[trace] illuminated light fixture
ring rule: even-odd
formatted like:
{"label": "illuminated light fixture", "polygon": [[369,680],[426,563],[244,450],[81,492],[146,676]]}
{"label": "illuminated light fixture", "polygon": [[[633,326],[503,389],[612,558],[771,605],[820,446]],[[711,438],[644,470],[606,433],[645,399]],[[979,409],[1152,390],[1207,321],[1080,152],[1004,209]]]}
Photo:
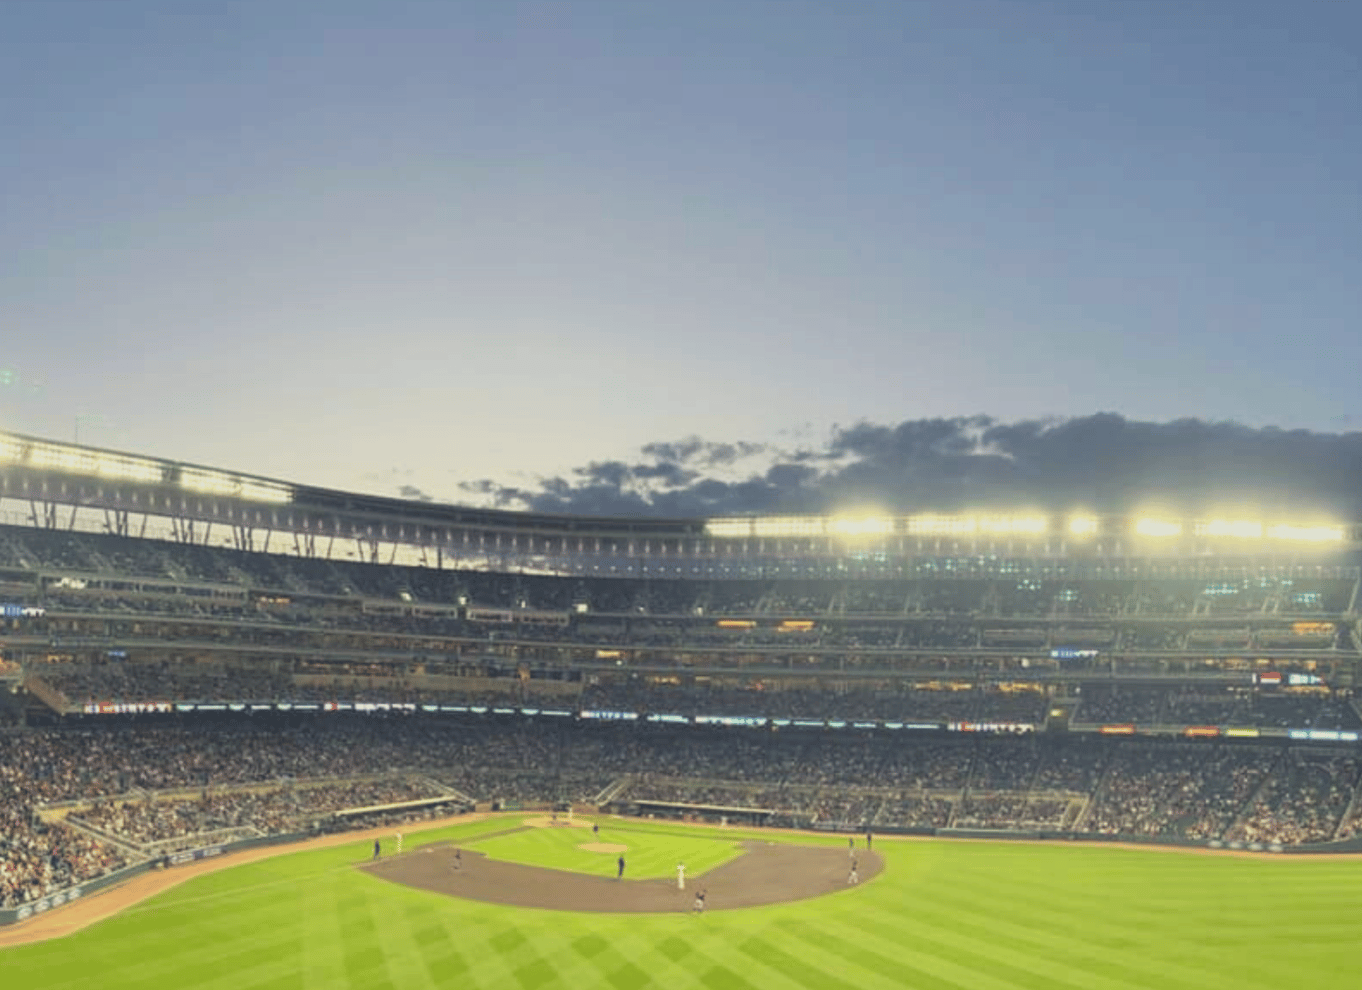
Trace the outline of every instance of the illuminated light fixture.
{"label": "illuminated light fixture", "polygon": [[820,517],[772,517],[755,519],[753,525],[753,534],[758,537],[810,537],[824,535],[824,520]]}
{"label": "illuminated light fixture", "polygon": [[815,622],[811,620],[785,620],[780,623],[778,629],[785,631],[808,631],[815,628]]}
{"label": "illuminated light fixture", "polygon": [[[51,443],[35,442],[27,445],[27,463],[34,468],[60,471],[111,479],[150,482],[160,482],[163,477],[162,463],[151,459],[109,454]],[[25,445],[13,439],[0,437],[0,462],[17,462],[24,458]]]}
{"label": "illuminated light fixture", "polygon": [[1068,525],[1069,533],[1076,536],[1087,536],[1096,535],[1099,523],[1097,517],[1087,516],[1075,516],[1070,518]]}
{"label": "illuminated light fixture", "polygon": [[1138,535],[1150,537],[1169,537],[1182,535],[1182,526],[1179,522],[1149,518],[1138,519],[1135,525],[1135,531]]}
{"label": "illuminated light fixture", "polygon": [[1198,532],[1203,535],[1215,537],[1230,537],[1260,539],[1263,534],[1263,526],[1261,522],[1245,520],[1212,520],[1207,523],[1198,525]]}
{"label": "illuminated light fixture", "polygon": [[1286,540],[1306,542],[1342,542],[1345,537],[1343,528],[1331,526],[1306,526],[1286,524],[1279,524],[1270,527],[1267,531],[1267,536],[1272,539]]}
{"label": "illuminated light fixture", "polygon": [[907,518],[907,532],[912,535],[934,536],[947,535],[967,535],[977,531],[977,521],[971,516],[917,515]]}
{"label": "illuminated light fixture", "polygon": [[829,535],[858,536],[889,535],[894,531],[894,520],[889,518],[869,517],[863,518],[841,517],[835,517],[828,521],[827,530]]}
{"label": "illuminated light fixture", "polygon": [[727,629],[750,629],[755,627],[756,623],[752,620],[723,619],[716,622],[717,627]]}
{"label": "illuminated light fixture", "polygon": [[270,482],[246,478],[215,470],[195,468],[182,468],[180,472],[180,486],[184,489],[202,494],[235,497],[253,501],[276,503],[290,501],[292,494],[290,487]]}
{"label": "illuminated light fixture", "polygon": [[1045,517],[1017,516],[1010,517],[981,517],[978,521],[978,528],[980,532],[999,534],[1036,535],[1045,533],[1048,528],[1048,521]]}
{"label": "illuminated light fixture", "polygon": [[753,529],[753,519],[749,518],[729,518],[707,520],[705,527],[708,536],[723,538],[738,538],[751,536]]}

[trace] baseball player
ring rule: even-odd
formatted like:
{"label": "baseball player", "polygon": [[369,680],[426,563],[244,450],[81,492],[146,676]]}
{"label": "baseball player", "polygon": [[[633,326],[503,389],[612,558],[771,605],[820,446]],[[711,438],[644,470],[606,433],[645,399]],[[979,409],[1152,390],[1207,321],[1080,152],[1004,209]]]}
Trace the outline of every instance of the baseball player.
{"label": "baseball player", "polygon": [[685,866],[683,862],[677,864],[677,885],[679,890],[684,890],[685,886]]}
{"label": "baseball player", "polygon": [[850,871],[847,880],[847,885],[855,885],[859,883],[858,866],[857,862],[854,858],[851,863]]}
{"label": "baseball player", "polygon": [[706,891],[701,889],[696,895],[693,907],[693,913],[703,913],[705,908]]}
{"label": "baseball player", "polygon": [[455,870],[461,870],[461,849],[456,848],[454,855],[454,859],[453,866]]}
{"label": "baseball player", "polygon": [[625,859],[622,854],[618,859],[618,864],[617,880],[622,879],[625,868]]}
{"label": "baseball player", "polygon": [[379,839],[375,839],[373,846],[373,860],[379,860],[381,853],[381,845]]}
{"label": "baseball player", "polygon": [[849,858],[854,860],[855,856],[855,842],[854,837],[849,837],[848,842],[849,854]]}

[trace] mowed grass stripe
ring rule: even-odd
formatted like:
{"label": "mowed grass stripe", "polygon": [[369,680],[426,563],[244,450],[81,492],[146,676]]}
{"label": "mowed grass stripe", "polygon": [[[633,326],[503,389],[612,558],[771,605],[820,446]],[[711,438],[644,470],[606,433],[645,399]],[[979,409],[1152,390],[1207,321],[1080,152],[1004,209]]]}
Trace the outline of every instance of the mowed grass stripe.
{"label": "mowed grass stripe", "polygon": [[952,962],[943,965],[940,961],[897,945],[883,947],[885,951],[877,951],[860,938],[849,943],[842,933],[831,931],[823,926],[801,919],[787,921],[782,927],[809,945],[816,946],[839,958],[844,966],[863,968],[887,977],[900,984],[922,990],[1008,990],[1008,984],[986,977],[980,981],[974,973]]}
{"label": "mowed grass stripe", "polygon": [[1104,904],[1099,917],[1082,915],[1076,908],[1087,901],[1073,901],[1066,908],[1027,904],[1024,912],[994,911],[980,907],[980,899],[940,894],[938,905],[964,920],[986,916],[994,938],[1013,936],[1036,945],[1048,940],[1055,957],[1103,976],[1143,986],[1157,985],[1198,990],[1220,974],[1205,965],[1204,958],[1196,965],[1184,966],[1166,952],[1171,942],[1183,933],[1173,928],[1155,933],[1142,931],[1142,923]]}
{"label": "mowed grass stripe", "polygon": [[[930,945],[934,952],[964,957],[989,956],[1020,971],[1040,976],[1037,984],[1028,977],[1013,976],[1019,985],[1068,986],[1098,989],[1149,985],[1144,977],[1133,983],[1129,978],[1129,967],[1112,961],[1108,950],[1094,947],[1085,953],[1077,950],[1081,941],[1072,930],[1041,932],[1029,929],[1024,937],[1005,930],[1008,915],[971,909],[966,911],[943,909],[939,902],[934,908],[909,915],[878,912],[859,923],[864,931],[890,942]],[[1185,983],[1160,977],[1166,990],[1199,990],[1205,983]]]}
{"label": "mowed grass stripe", "polygon": [[903,947],[946,961],[955,961],[966,968],[1019,988],[1070,987],[1076,990],[1128,990],[1129,985],[1108,979],[1091,972],[1076,971],[1054,963],[1042,952],[1022,951],[1000,944],[978,928],[972,934],[948,927],[929,925],[917,920],[907,926],[901,921],[886,923],[872,915],[855,920],[847,937],[857,936],[867,944],[872,939],[879,941],[887,954]]}
{"label": "mowed grass stripe", "polygon": [[[1034,940],[1044,932],[1054,933],[1053,951],[1071,963],[1083,958],[1085,966],[1110,977],[1140,986],[1181,986],[1192,990],[1218,984],[1224,974],[1220,961],[1208,962],[1206,953],[1188,964],[1181,955],[1169,951],[1187,932],[1172,926],[1153,936],[1131,937],[1141,931],[1141,922],[1126,918],[1120,910],[1103,903],[1100,917],[1092,913],[1085,915],[1078,908],[1086,902],[1075,901],[1067,908],[1047,906],[1044,902],[1026,903],[1023,911],[988,912],[979,898],[941,893],[937,895],[938,905],[966,917],[988,914],[993,931],[1000,936],[1015,935]],[[1238,977],[1240,984],[1267,986],[1292,986],[1293,982],[1262,981],[1263,960]]]}
{"label": "mowed grass stripe", "polygon": [[[662,952],[653,951],[655,943],[648,939],[632,953],[626,954],[621,947],[630,940],[593,933],[580,934],[571,941],[570,948],[582,962],[593,970],[595,975],[586,985],[616,988],[614,990],[633,990],[654,985],[661,978],[675,981],[679,975],[671,971],[676,963]],[[680,978],[688,978],[689,974],[681,973]],[[688,948],[682,957],[690,954]],[[667,971],[664,978],[660,971]]]}
{"label": "mowed grass stripe", "polygon": [[[37,990],[76,986],[295,987],[347,985],[346,952],[364,985],[535,988],[606,986],[724,987],[801,990],[817,987],[1017,988],[1206,990],[1351,985],[1355,980],[1353,919],[1362,903],[1360,864],[1211,859],[1166,853],[1020,845],[880,841],[889,872],[860,888],[801,903],[705,915],[585,915],[495,907],[400,887],[352,869],[369,857],[365,843],[305,852],[196,879],[131,912],[58,942],[0,951],[0,982]],[[668,832],[718,848],[742,837],[741,832],[639,825],[637,842],[656,841],[665,875],[674,875]],[[496,820],[473,824],[482,836],[516,823]],[[593,963],[591,938],[603,939],[609,956]],[[590,832],[539,829],[586,842]],[[845,849],[845,836],[806,841]],[[473,830],[462,825],[461,845],[474,839]],[[603,825],[602,841],[618,841]]]}

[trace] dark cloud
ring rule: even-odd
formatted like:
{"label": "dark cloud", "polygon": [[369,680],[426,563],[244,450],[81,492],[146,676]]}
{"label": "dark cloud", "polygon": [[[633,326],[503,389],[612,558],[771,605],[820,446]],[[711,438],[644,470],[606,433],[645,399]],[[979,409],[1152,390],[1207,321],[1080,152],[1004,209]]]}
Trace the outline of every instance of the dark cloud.
{"label": "dark cloud", "polygon": [[834,429],[823,443],[788,451],[764,444],[717,442],[694,438],[645,445],[638,463],[619,461],[593,462],[570,473],[517,488],[486,480],[462,485],[463,491],[502,507],[600,515],[701,516],[758,512],[819,512],[871,506],[889,512],[1001,508],[1123,512],[1156,507],[1189,512],[1231,511],[1298,516],[1321,512],[1362,519],[1362,432],[1324,433],[1191,419],[1149,423],[1101,413],[1081,418],[1001,422],[985,416],[912,420],[890,425],[862,422]]}
{"label": "dark cloud", "polygon": [[430,502],[434,501],[433,497],[416,487],[408,484],[402,484],[398,490],[401,498],[425,502]]}

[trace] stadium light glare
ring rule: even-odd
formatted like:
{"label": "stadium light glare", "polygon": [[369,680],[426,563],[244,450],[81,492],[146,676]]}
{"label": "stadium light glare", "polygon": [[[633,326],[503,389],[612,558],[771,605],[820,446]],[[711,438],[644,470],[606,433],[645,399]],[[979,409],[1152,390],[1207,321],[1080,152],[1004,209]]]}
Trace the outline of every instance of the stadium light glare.
{"label": "stadium light glare", "polygon": [[756,518],[753,523],[753,534],[759,537],[804,537],[821,536],[824,532],[824,520],[819,517],[773,517],[769,518]]}
{"label": "stadium light glare", "polygon": [[1162,538],[1178,536],[1182,534],[1183,529],[1181,523],[1174,521],[1147,517],[1138,519],[1135,524],[1135,533],[1141,536]]}
{"label": "stadium light glare", "polygon": [[841,516],[828,520],[827,531],[830,535],[853,537],[887,535],[894,531],[894,522],[893,518],[875,517],[865,517],[861,518]]}
{"label": "stadium light glare", "polygon": [[288,502],[291,498],[291,489],[287,486],[259,480],[246,478],[214,470],[195,468],[183,468],[180,473],[180,485],[184,489],[202,494],[241,498],[254,501],[274,503]]}
{"label": "stadium light glare", "polygon": [[1041,516],[1008,516],[1004,517],[980,517],[978,524],[978,531],[995,534],[1036,535],[1045,533],[1048,529],[1048,520]]}
{"label": "stadium light glare", "polygon": [[907,521],[907,532],[912,535],[932,536],[951,535],[967,535],[977,531],[977,521],[971,516],[950,516],[925,514],[909,517]]}
{"label": "stadium light glare", "polygon": [[1270,527],[1267,531],[1267,536],[1272,539],[1306,542],[1342,542],[1346,536],[1343,527],[1317,525],[1311,526],[1288,524],[1279,524]]}
{"label": "stadium light glare", "polygon": [[1068,530],[1071,535],[1080,536],[1091,536],[1097,534],[1099,522],[1096,517],[1088,516],[1074,516],[1069,519]]}
{"label": "stadium light glare", "polygon": [[720,518],[706,521],[705,529],[708,536],[722,538],[738,538],[750,536],[752,532],[752,518]]}
{"label": "stadium light glare", "polygon": [[1216,519],[1208,522],[1198,527],[1198,531],[1204,535],[1215,537],[1230,537],[1260,539],[1263,534],[1263,526],[1261,522],[1246,520],[1230,520]]}

